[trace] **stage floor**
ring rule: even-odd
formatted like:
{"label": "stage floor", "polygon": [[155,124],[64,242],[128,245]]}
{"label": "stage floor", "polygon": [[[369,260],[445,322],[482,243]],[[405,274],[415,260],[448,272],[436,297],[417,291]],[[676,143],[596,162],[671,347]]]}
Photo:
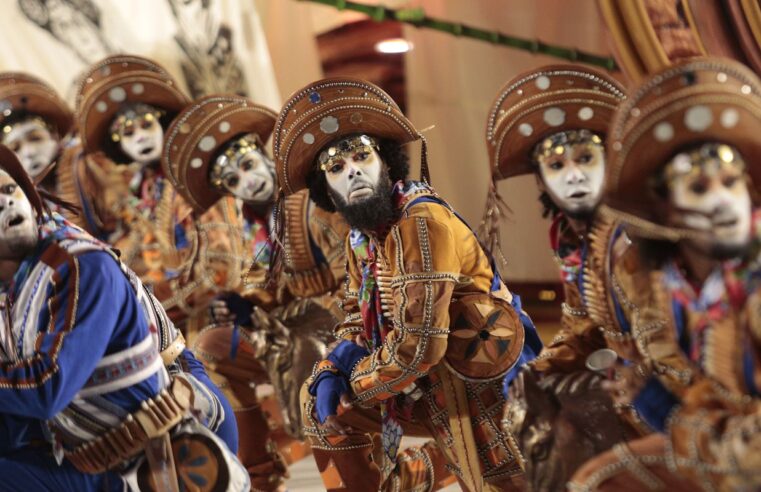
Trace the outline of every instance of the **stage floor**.
{"label": "stage floor", "polygon": [[[323,492],[324,490],[314,461],[311,456],[294,463],[289,469],[291,477],[287,482],[288,492]],[[402,444],[412,445],[425,443],[425,439],[405,438]],[[457,483],[440,490],[447,492],[457,492],[461,490]]]}

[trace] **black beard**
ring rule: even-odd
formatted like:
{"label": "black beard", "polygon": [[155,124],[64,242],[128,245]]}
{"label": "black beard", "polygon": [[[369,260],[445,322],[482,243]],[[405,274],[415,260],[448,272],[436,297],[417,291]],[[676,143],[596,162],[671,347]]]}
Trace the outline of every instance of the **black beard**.
{"label": "black beard", "polygon": [[589,222],[594,217],[596,210],[596,206],[595,208],[572,211],[565,210],[561,208],[561,212],[567,217],[573,220]]}
{"label": "black beard", "polygon": [[749,251],[750,243],[737,245],[728,246],[730,245],[714,244],[710,249],[710,256],[721,261],[725,261],[746,256]]}
{"label": "black beard", "polygon": [[365,231],[375,231],[383,228],[395,220],[397,212],[392,196],[392,188],[389,178],[382,176],[373,191],[373,194],[357,203],[349,204],[339,195],[329,187],[329,192],[337,210],[351,227]]}

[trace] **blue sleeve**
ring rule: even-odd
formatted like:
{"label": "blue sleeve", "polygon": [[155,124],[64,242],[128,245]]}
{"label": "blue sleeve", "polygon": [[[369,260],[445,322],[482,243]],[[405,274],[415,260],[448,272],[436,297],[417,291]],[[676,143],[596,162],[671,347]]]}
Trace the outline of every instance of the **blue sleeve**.
{"label": "blue sleeve", "polygon": [[29,324],[38,330],[34,354],[18,362],[0,364],[0,413],[9,413],[41,419],[49,419],[65,408],[87,381],[98,363],[105,354],[118,319],[120,305],[130,287],[115,261],[107,253],[93,252],[70,258],[53,273],[52,280],[47,287],[47,299],[37,311],[30,307],[29,315],[36,317],[36,323]]}
{"label": "blue sleeve", "polygon": [[193,376],[212,393],[223,410],[224,419],[213,432],[225,442],[232,452],[237,453],[239,442],[238,429],[233,408],[227,398],[218,386],[214,384],[208,375],[202,362],[199,361],[190,350],[186,348],[182,352],[181,356],[183,363],[184,369]]}
{"label": "blue sleeve", "polygon": [[517,376],[522,368],[528,363],[535,359],[542,350],[543,344],[533,323],[529,316],[522,310],[522,303],[519,295],[513,294],[512,306],[516,311],[524,328],[525,338],[523,347],[519,358],[513,367],[505,376],[503,382],[503,392],[506,396],[510,384]]}
{"label": "blue sleeve", "polygon": [[348,379],[351,375],[352,370],[358,361],[368,356],[369,354],[368,350],[360,346],[353,342],[347,340],[343,340],[332,350],[327,359],[333,363],[341,375]]}
{"label": "blue sleeve", "polygon": [[678,402],[677,398],[665,388],[657,378],[651,377],[635,399],[633,403],[635,408],[642,419],[655,430],[659,432],[665,432],[666,422],[668,416],[674,407]]}

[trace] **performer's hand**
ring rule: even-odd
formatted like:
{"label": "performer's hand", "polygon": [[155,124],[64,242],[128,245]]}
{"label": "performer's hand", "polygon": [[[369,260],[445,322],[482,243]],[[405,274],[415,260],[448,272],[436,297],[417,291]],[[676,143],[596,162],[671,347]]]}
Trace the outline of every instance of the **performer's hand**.
{"label": "performer's hand", "polygon": [[213,323],[224,325],[225,324],[231,324],[235,320],[235,316],[229,310],[225,301],[221,299],[216,299],[211,302],[210,307],[210,312]]}
{"label": "performer's hand", "polygon": [[367,344],[365,336],[362,334],[360,334],[355,336],[354,341],[355,344],[360,346],[361,347],[366,349],[367,348]]}
{"label": "performer's hand", "polygon": [[612,378],[602,381],[601,385],[603,389],[609,392],[614,403],[617,407],[630,406],[639,393],[645,385],[649,375],[647,370],[640,364],[625,365],[619,361],[612,369],[611,373]]}
{"label": "performer's hand", "polygon": [[337,415],[331,415],[327,416],[323,424],[323,428],[328,434],[337,435],[345,435],[354,431],[351,427],[340,422],[338,416],[352,407],[352,404],[347,393],[340,396],[340,405],[337,409]]}
{"label": "performer's hand", "polygon": [[212,319],[215,323],[222,324],[235,322],[240,326],[251,326],[251,316],[254,304],[236,293],[227,293],[214,300],[210,305]]}
{"label": "performer's hand", "polygon": [[315,397],[315,408],[319,422],[325,424],[330,416],[335,417],[347,409],[351,406],[349,398],[349,388],[348,381],[342,376],[338,374],[330,372],[324,372],[318,376],[317,380],[313,382],[310,391]]}

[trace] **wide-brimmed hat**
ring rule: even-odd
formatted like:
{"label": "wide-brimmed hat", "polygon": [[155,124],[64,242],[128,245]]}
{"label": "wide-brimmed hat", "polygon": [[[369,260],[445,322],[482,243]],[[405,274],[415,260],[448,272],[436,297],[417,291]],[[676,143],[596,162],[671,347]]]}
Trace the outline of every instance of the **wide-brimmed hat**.
{"label": "wide-brimmed hat", "polygon": [[275,125],[277,113],[244,97],[235,95],[214,95],[201,98],[195,101],[181,112],[172,123],[166,133],[162,155],[162,165],[165,175],[172,183],[175,188],[198,213],[202,213],[215,204],[225,194],[209,184],[210,168],[221,150],[231,139],[244,134],[256,134],[263,144],[267,142]]}
{"label": "wide-brimmed hat", "polygon": [[522,73],[510,81],[501,89],[490,110],[487,122],[486,138],[493,178],[497,180],[532,172],[532,153],[537,143],[551,134],[569,130],[587,129],[602,137],[606,134],[615,109],[625,97],[625,91],[617,81],[612,77],[585,66],[568,64],[548,66]]}
{"label": "wide-brimmed hat", "polygon": [[629,99],[618,108],[611,126],[608,138],[606,169],[606,190],[603,200],[610,207],[647,220],[656,219],[657,199],[651,185],[651,181],[656,172],[676,154],[690,145],[708,142],[724,143],[736,148],[745,159],[749,174],[757,187],[761,182],[761,163],[757,158],[761,153],[761,81],[750,69],[735,61],[719,58],[695,58],[677,64],[651,76],[631,93]]}
{"label": "wide-brimmed hat", "polygon": [[73,122],[73,113],[66,103],[56,92],[53,88],[43,81],[36,77],[25,73],[15,72],[0,73],[0,127],[6,121],[20,115],[35,115],[40,117],[48,124],[55,128],[61,138],[71,130]]}
{"label": "wide-brimmed hat", "polygon": [[[407,143],[423,137],[402,113],[398,106],[388,94],[372,83],[359,79],[347,77],[337,77],[317,81],[294,93],[286,102],[279,115],[274,133],[274,152],[280,189],[287,195],[294,193],[306,187],[306,177],[318,154],[326,145],[342,137],[360,133],[375,137],[394,140],[400,143]],[[423,174],[428,174],[423,151]]]}
{"label": "wide-brimmed hat", "polygon": [[77,98],[78,123],[83,149],[88,153],[103,150],[112,120],[125,103],[143,103],[160,109],[173,116],[184,108],[189,102],[187,96],[182,92],[173,78],[159,65],[147,59],[131,55],[115,55],[93,65],[82,78]]}

